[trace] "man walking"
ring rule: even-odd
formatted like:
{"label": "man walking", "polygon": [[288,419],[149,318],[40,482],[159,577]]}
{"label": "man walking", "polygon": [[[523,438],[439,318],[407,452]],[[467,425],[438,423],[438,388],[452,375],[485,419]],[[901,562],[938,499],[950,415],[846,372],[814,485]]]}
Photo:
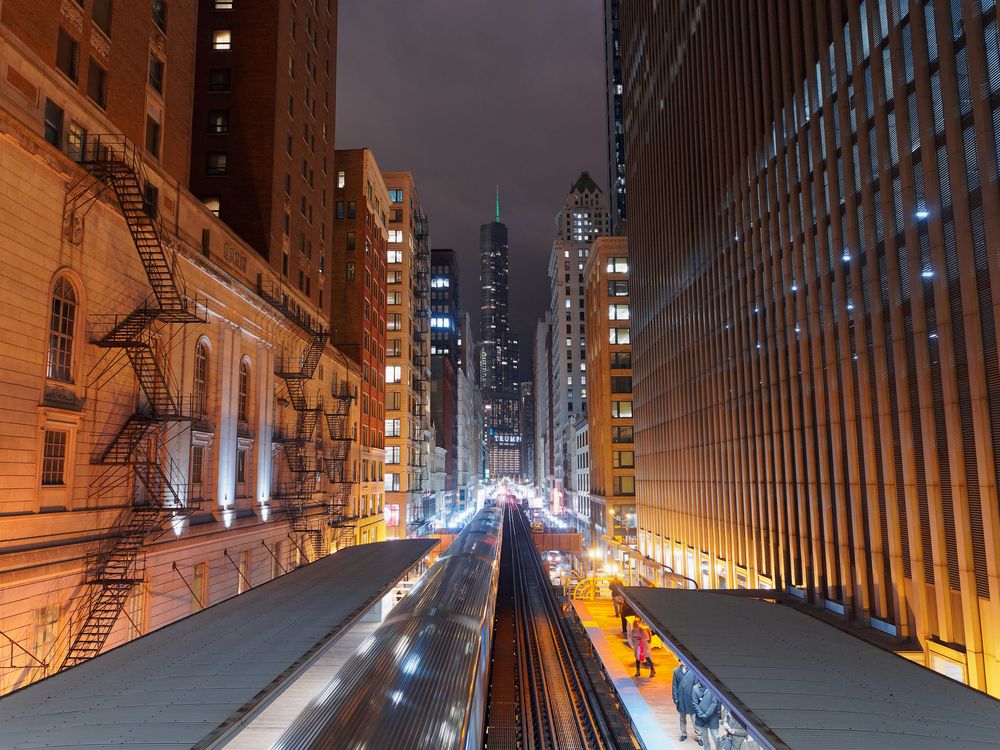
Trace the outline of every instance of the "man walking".
{"label": "man walking", "polygon": [[694,707],[694,721],[696,732],[699,736],[697,742],[710,750],[719,750],[718,732],[720,719],[719,712],[719,701],[713,692],[696,679],[692,693]]}
{"label": "man walking", "polygon": [[693,694],[693,688],[695,680],[694,673],[687,669],[686,664],[682,663],[674,670],[672,684],[672,698],[679,716],[680,735],[679,740],[684,742],[687,738],[687,732],[688,716],[693,717],[694,711]]}

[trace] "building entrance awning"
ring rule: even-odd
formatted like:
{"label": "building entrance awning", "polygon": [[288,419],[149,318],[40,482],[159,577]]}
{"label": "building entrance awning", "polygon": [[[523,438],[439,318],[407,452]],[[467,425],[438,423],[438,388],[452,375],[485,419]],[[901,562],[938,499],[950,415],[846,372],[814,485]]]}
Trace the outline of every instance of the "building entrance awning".
{"label": "building entrance awning", "polygon": [[867,748],[910,750],[1000,748],[1000,701],[866,642],[795,609],[750,597],[689,590],[628,587],[623,592],[636,611],[680,658],[765,747],[817,750],[847,750]]}

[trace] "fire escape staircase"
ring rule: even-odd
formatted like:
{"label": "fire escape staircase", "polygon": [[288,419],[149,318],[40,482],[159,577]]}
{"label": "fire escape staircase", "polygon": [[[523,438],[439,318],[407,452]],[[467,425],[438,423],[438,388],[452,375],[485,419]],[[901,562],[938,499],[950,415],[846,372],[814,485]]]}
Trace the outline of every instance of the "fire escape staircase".
{"label": "fire escape staircase", "polygon": [[70,644],[61,668],[73,666],[100,654],[134,587],[143,581],[144,569],[143,545],[148,537],[163,533],[171,519],[193,512],[177,489],[179,474],[166,452],[167,424],[188,419],[155,345],[158,330],[165,324],[203,323],[202,304],[186,295],[184,285],[153,209],[147,204],[144,192],[146,181],[140,148],[121,135],[91,135],[79,161],[86,173],[68,190],[66,212],[86,211],[106,191],[111,191],[123,216],[152,290],[152,297],[113,323],[110,329],[94,343],[100,347],[124,351],[147,403],[128,419],[94,461],[100,465],[128,470],[134,479],[132,502],[120,511],[99,549],[89,557],[86,573],[87,591],[77,615],[80,628],[70,635]]}
{"label": "fire escape staircase", "polygon": [[333,397],[332,410],[325,414],[331,445],[324,462],[331,491],[329,500],[326,508],[328,525],[334,529],[338,547],[349,546],[354,540],[355,520],[351,515],[350,506],[355,479],[352,474],[350,461],[351,447],[354,437],[350,422],[350,416],[354,398],[353,394],[346,387],[341,389]]}
{"label": "fire escape staircase", "polygon": [[307,397],[305,384],[313,378],[330,333],[292,306],[285,295],[268,290],[259,281],[258,292],[270,303],[303,329],[310,337],[308,345],[298,360],[296,368],[279,361],[276,365],[276,375],[284,381],[290,402],[296,414],[295,432],[281,440],[292,481],[277,484],[273,497],[278,500],[293,533],[301,535],[307,555],[312,560],[317,559],[322,549],[323,532],[309,512],[313,504],[313,498],[318,489],[319,468],[310,456],[310,449],[323,408],[323,400]]}

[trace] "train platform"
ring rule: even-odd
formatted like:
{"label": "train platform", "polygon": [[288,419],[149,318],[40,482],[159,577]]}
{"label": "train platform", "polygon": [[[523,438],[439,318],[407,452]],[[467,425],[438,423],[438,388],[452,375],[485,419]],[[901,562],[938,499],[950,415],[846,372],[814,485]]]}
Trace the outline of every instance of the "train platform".
{"label": "train platform", "polygon": [[264,747],[323,689],[330,677],[347,659],[368,625],[392,605],[397,585],[419,566],[437,540],[418,539],[353,546],[228,599],[0,699],[0,747],[9,750],[69,748],[130,748],[134,750],[165,750]]}
{"label": "train platform", "polygon": [[649,670],[643,666],[641,678],[634,678],[635,666],[633,651],[621,633],[620,618],[615,615],[613,602],[609,599],[577,600],[572,603],[632,721],[634,730],[647,750],[674,750],[694,746],[693,737],[683,744],[679,742],[678,715],[672,701],[672,674],[679,662],[668,649],[661,647],[652,649],[656,673],[655,677],[649,677]]}

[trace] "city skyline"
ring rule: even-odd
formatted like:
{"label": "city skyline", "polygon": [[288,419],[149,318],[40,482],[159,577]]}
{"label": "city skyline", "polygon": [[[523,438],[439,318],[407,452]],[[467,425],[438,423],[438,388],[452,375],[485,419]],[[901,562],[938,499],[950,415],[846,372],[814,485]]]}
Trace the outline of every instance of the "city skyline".
{"label": "city skyline", "polygon": [[[421,197],[433,222],[430,239],[435,246],[456,248],[463,269],[478,269],[478,226],[491,218],[497,184],[511,239],[511,272],[521,280],[512,297],[511,327],[521,346],[522,379],[530,378],[530,346],[536,320],[548,297],[546,273],[554,223],[566,193],[580,171],[589,170],[604,192],[608,193],[603,43],[603,8],[600,2],[514,0],[497,4],[459,4],[442,0],[407,5],[385,0],[369,0],[340,6],[337,148],[371,147],[384,168],[408,168],[421,186]],[[461,283],[464,300],[478,299],[478,275],[467,271]],[[378,34],[380,45],[368,44],[371,34]],[[472,310],[474,328],[478,331],[478,310]],[[407,116],[412,110],[422,113],[415,121]],[[398,85],[403,75],[413,86]]]}

